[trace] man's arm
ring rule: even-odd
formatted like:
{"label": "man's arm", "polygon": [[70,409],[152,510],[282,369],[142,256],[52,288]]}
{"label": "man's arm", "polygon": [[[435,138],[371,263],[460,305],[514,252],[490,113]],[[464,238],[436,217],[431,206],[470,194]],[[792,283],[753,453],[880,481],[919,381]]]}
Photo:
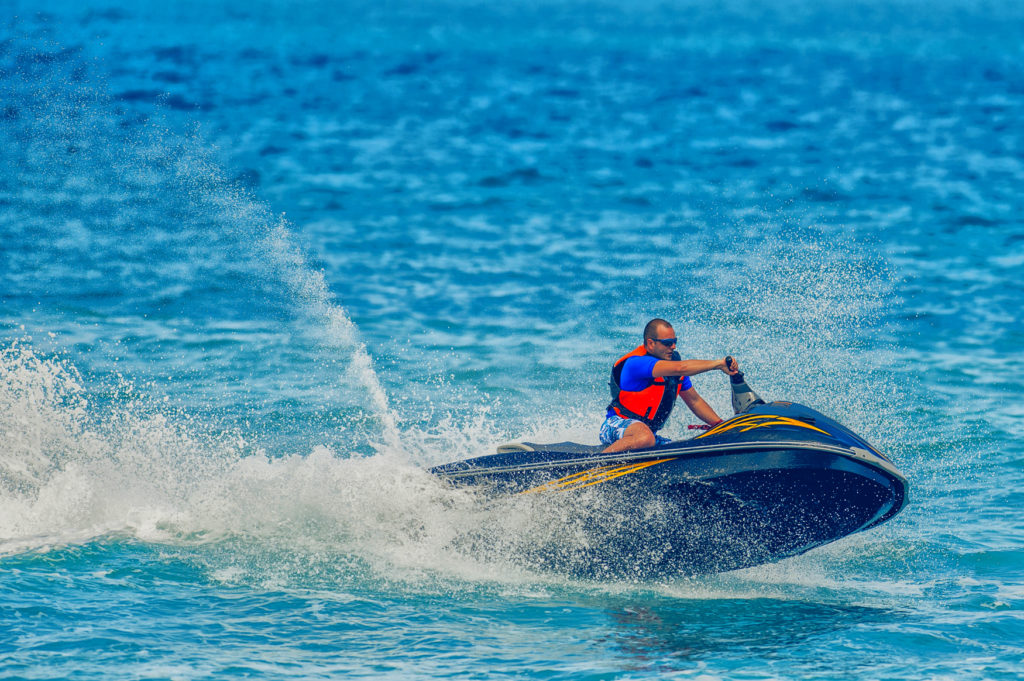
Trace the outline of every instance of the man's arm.
{"label": "man's arm", "polygon": [[654,365],[652,371],[654,377],[677,376],[691,376],[718,369],[730,375],[738,373],[738,362],[734,360],[730,368],[726,367],[725,358],[718,360],[687,360],[677,361],[659,360]]}
{"label": "man's arm", "polygon": [[680,396],[685,403],[695,415],[709,425],[715,425],[721,422],[722,420],[713,409],[697,392],[695,388],[689,388],[691,389],[680,392]]}

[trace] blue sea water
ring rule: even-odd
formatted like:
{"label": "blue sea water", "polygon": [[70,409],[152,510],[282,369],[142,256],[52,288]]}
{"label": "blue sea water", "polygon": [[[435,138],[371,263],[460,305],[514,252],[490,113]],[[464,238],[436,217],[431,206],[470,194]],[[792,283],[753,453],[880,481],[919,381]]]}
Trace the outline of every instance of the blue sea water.
{"label": "blue sea water", "polygon": [[[0,679],[362,678],[695,679],[1024,679],[1024,321],[1024,5],[1009,1],[844,0],[718,3],[578,0],[349,2],[5,2],[0,27]],[[643,323],[655,315],[672,319],[687,357],[735,355],[764,397],[798,400],[835,417],[885,450],[911,481],[910,506],[890,524],[780,563],[698,579],[586,581],[536,569],[521,550],[570,518],[573,508],[493,503],[439,483],[424,468],[485,453],[510,439],[597,441],[610,361],[636,345]],[[719,373],[694,377],[696,387],[721,415],[729,414],[727,384]],[[686,414],[675,414],[666,432],[685,437]]]}

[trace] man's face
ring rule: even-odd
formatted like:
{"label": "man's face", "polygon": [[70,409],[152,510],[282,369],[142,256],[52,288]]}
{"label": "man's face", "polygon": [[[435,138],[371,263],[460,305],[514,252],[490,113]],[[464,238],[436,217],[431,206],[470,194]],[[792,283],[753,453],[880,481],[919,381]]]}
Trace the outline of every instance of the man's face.
{"label": "man's face", "polygon": [[[648,354],[662,360],[671,360],[673,351],[675,350],[675,332],[671,326],[662,326],[657,328],[654,339],[649,339],[645,342],[646,350]],[[661,342],[661,340],[672,341],[668,344]]]}

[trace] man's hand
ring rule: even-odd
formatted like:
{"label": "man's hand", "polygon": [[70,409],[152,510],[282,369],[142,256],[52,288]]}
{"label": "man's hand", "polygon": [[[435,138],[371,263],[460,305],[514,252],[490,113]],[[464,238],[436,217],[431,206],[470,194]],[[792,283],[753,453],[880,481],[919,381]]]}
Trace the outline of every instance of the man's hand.
{"label": "man's hand", "polygon": [[738,362],[735,358],[727,356],[728,357],[723,358],[719,368],[725,373],[731,376],[739,373],[739,366]]}

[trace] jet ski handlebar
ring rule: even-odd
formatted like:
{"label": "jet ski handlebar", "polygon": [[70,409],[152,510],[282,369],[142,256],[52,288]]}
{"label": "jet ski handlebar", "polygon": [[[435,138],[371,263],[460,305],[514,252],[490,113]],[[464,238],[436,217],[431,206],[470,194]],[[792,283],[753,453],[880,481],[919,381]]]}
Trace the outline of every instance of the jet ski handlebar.
{"label": "jet ski handlebar", "polygon": [[[744,382],[744,377],[742,372],[738,372],[730,377],[730,379],[733,384],[740,384]],[[732,369],[733,363],[734,365],[734,360],[732,356],[726,356],[725,362],[727,369]]]}
{"label": "jet ski handlebar", "polygon": [[[741,414],[753,406],[766,403],[746,384],[744,376],[742,372],[738,371],[730,377],[732,392],[732,405],[736,414]],[[732,369],[734,362],[733,356],[726,356],[725,363],[727,368]]]}

